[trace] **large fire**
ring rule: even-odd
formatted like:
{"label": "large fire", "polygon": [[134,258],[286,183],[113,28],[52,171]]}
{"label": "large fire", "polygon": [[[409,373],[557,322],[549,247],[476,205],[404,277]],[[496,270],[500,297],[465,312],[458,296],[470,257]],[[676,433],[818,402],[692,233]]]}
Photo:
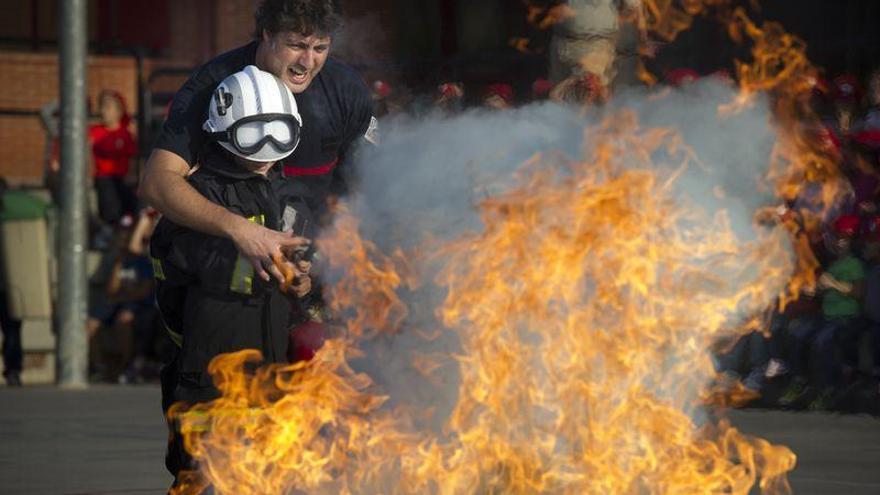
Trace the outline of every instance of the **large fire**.
{"label": "large fire", "polygon": [[[388,256],[359,234],[357,218],[343,207],[333,228],[320,243],[332,273],[340,274],[327,292],[340,330],[309,362],[251,370],[258,353],[248,351],[217,357],[209,368],[223,397],[209,404],[176,405],[171,413],[181,421],[187,448],[201,465],[175,493],[197,494],[210,484],[218,494],[346,493],[355,494],[483,494],[748,493],[757,486],[764,493],[789,493],[785,474],[795,467],[795,456],[787,448],[745,435],[713,414],[726,397],[718,394],[710,350],[721,337],[762,328],[763,316],[776,300],[784,304],[812,281],[815,262],[804,239],[792,239],[784,221],[773,227],[758,225],[767,215],[755,214],[754,237],[743,239],[734,234],[727,211],[707,211],[676,192],[679,176],[699,163],[675,129],[642,128],[634,112],[618,111],[585,130],[585,155],[577,161],[545,153],[522,164],[510,186],[477,202],[482,229]],[[736,112],[758,91],[772,92],[778,139],[766,178],[778,197],[792,204],[805,198],[803,182],[818,184],[820,192],[801,204],[798,222],[816,222],[837,196],[834,161],[808,137],[813,119],[804,101],[817,72],[805,61],[802,44],[772,23],[759,28],[740,11],[724,9],[722,18],[734,38],[753,41],[753,62],[736,66],[742,96],[720,111]],[[372,338],[392,339],[403,333],[422,335],[426,343],[442,337],[457,343],[454,352],[414,352],[404,357],[423,379],[421,394],[455,384],[454,402],[438,428],[433,426],[438,410],[409,399],[404,391],[385,388],[355,365],[358,359],[377,359],[364,350]],[[693,16],[724,1],[685,2],[671,15],[672,2],[646,1],[647,26],[668,40],[687,27]],[[443,289],[445,297],[435,311],[438,328],[408,326],[408,314],[426,309],[407,306],[421,286]]]}

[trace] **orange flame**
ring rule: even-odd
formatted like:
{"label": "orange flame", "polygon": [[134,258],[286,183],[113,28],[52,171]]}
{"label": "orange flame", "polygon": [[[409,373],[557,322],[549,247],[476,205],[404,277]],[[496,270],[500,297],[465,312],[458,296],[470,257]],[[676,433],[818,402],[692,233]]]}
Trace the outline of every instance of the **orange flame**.
{"label": "orange flame", "polygon": [[[770,301],[790,271],[778,229],[747,243],[734,238],[724,212],[709,217],[696,206],[675,201],[675,179],[688,167],[692,153],[671,129],[640,129],[634,114],[623,112],[588,132],[594,147],[585,160],[564,166],[538,155],[519,170],[515,186],[503,194],[483,200],[479,206],[485,229],[436,247],[430,258],[444,267],[433,283],[448,290],[437,316],[462,344],[456,356],[413,354],[411,366],[429,378],[448,363],[456,364],[460,378],[458,400],[441,434],[414,427],[432,412],[416,410],[402,396],[395,407],[382,407],[388,397],[369,378],[348,366],[358,337],[400,328],[405,308],[396,294],[405,278],[397,275],[404,257],[385,257],[358,236],[354,218],[343,211],[334,231],[321,245],[347,272],[334,291],[336,312],[355,311],[348,321],[348,337],[332,340],[309,362],[248,372],[246,364],[260,357],[251,351],[217,357],[209,369],[224,397],[214,402],[177,410],[189,450],[202,464],[202,474],[219,494],[287,493],[293,489],[309,493],[747,493],[756,483],[767,492],[787,490],[784,474],[795,465],[792,452],[745,435],[724,423],[699,422],[699,397],[714,373],[707,349],[740,314],[750,314]],[[654,164],[658,151],[672,160]],[[423,387],[437,386],[428,378]]]}
{"label": "orange flame", "polygon": [[[816,263],[807,237],[842,193],[835,158],[811,136],[820,123],[808,106],[808,94],[818,72],[806,59],[804,43],[774,23],[756,24],[725,0],[644,0],[644,25],[655,36],[670,41],[713,8],[735,41],[752,43],[752,61],[735,65],[742,93],[725,111],[738,111],[756,92],[771,92],[778,137],[767,176],[778,197],[798,206],[780,215],[773,209],[759,212],[758,222],[769,218],[786,228],[760,229],[755,240],[736,239],[726,212],[707,212],[676,197],[676,179],[691,166],[692,153],[673,129],[642,129],[633,113],[614,114],[587,133],[591,145],[583,161],[561,163],[551,156],[537,156],[520,168],[513,187],[478,204],[485,229],[422,250],[423,256],[397,251],[388,257],[360,237],[356,219],[344,209],[321,246],[333,267],[344,275],[330,287],[332,309],[347,331],[327,343],[310,362],[252,370],[246,365],[259,357],[248,351],[216,358],[210,369],[223,398],[208,404],[176,405],[172,414],[181,419],[187,448],[202,465],[176,493],[198,494],[210,483],[219,494],[312,493],[572,493],[749,493],[756,486],[764,493],[789,493],[786,477],[797,459],[790,450],[743,434],[724,421],[712,421],[701,405],[740,399],[718,392],[708,351],[719,338],[762,327],[761,312],[777,296],[782,306],[813,285]],[[440,375],[451,366],[459,373],[457,400],[439,433],[423,425],[436,411],[419,407],[397,390],[384,390],[348,362],[369,355],[357,350],[366,340],[403,331],[456,337],[461,349],[453,355],[415,352],[405,357],[428,391],[445,383]],[[443,328],[406,328],[410,311],[400,293],[429,283],[447,290],[445,301],[436,311]],[[430,261],[443,267],[434,280],[421,280],[413,266]],[[551,16],[534,9],[529,20],[539,24]],[[816,195],[805,194],[805,182],[819,188]],[[793,232],[794,257],[785,252]]]}

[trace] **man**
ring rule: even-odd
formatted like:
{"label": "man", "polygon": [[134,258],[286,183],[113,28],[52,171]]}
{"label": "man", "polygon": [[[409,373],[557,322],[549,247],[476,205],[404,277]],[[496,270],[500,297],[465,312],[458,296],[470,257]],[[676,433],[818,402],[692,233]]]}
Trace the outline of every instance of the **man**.
{"label": "man", "polygon": [[255,13],[256,27],[253,42],[218,56],[201,67],[176,94],[167,119],[141,177],[140,191],[141,197],[174,222],[203,233],[230,239],[244,258],[249,260],[258,276],[267,281],[273,276],[280,281],[285,278],[271,260],[283,249],[301,245],[304,241],[291,235],[273,231],[231,213],[223,207],[208,201],[187,183],[186,178],[192,166],[198,162],[206,137],[201,128],[212,93],[222,80],[251,64],[278,77],[295,95],[303,121],[301,141],[294,154],[284,161],[284,174],[303,182],[309,193],[309,205],[317,215],[325,210],[328,197],[346,192],[346,179],[351,173],[347,164],[360,140],[376,143],[376,120],[373,116],[370,92],[363,81],[352,69],[329,57],[332,36],[341,27],[341,17],[332,0],[263,0]]}

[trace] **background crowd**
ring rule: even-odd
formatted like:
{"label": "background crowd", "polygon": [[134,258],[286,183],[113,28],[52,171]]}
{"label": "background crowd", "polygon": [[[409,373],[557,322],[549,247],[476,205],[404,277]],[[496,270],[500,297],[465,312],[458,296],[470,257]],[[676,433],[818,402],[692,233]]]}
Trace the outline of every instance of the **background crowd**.
{"label": "background crowd", "polygon": [[[769,329],[718,345],[717,364],[721,375],[752,390],[761,405],[797,408],[877,410],[880,397],[880,195],[880,69],[863,81],[846,74],[817,82],[812,102],[824,125],[815,133],[816,147],[830,154],[843,173],[845,197],[820,227],[804,230],[819,263],[815,288],[806,290],[772,317]],[[88,326],[91,380],[102,382],[137,383],[157,380],[159,367],[172,346],[154,310],[152,266],[147,250],[150,235],[159,215],[138,203],[134,168],[139,156],[134,128],[122,95],[112,90],[102,91],[93,108],[93,122],[89,129],[94,198],[91,219],[91,250],[101,253],[101,262],[91,278]],[[502,82],[470,86],[458,81],[442,81],[426,96],[380,79],[370,81],[377,117],[384,119],[400,114],[421,115],[432,112],[446,116],[474,108],[498,111],[533,102],[546,100],[584,105],[599,104],[608,96],[599,79],[587,75],[555,84],[539,78],[525,88]],[[4,317],[6,363],[5,378],[10,385],[20,384],[20,362],[15,361],[15,322]],[[681,87],[702,78],[700,74],[687,68],[666,73],[666,84]],[[57,185],[57,146],[53,147],[46,184]],[[797,204],[789,204],[779,210],[783,218],[798,224]]]}

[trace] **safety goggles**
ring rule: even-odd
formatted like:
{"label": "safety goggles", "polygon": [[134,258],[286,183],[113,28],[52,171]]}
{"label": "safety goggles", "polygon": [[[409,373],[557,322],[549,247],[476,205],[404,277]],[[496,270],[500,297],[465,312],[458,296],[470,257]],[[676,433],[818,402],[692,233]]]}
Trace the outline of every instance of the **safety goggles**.
{"label": "safety goggles", "polygon": [[298,121],[293,115],[278,113],[269,113],[245,117],[237,121],[224,131],[214,132],[209,133],[210,137],[217,141],[229,143],[239,152],[245,155],[252,155],[257,153],[269,142],[279,153],[286,153],[295,149],[298,143],[300,135],[300,125]]}

